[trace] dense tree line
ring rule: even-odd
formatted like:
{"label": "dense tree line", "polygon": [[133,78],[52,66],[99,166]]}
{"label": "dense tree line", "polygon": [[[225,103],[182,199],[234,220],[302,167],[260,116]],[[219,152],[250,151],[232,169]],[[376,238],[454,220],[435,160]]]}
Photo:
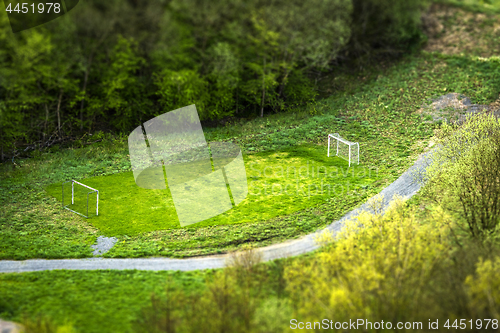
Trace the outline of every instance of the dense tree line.
{"label": "dense tree line", "polygon": [[10,30],[7,14],[0,14],[0,145],[2,162],[17,151],[44,147],[66,139],[101,129],[126,133],[139,124],[159,114],[195,103],[202,120],[212,120],[232,116],[263,115],[267,112],[293,111],[297,107],[313,103],[317,95],[312,77],[337,65],[339,60],[382,52],[400,52],[420,38],[420,14],[426,0],[391,1],[387,0],[311,0],[306,2],[298,0],[233,0],[215,1],[193,0],[165,0],[161,1],[113,0],[108,1],[84,0],[71,12],[45,25],[14,34]]}

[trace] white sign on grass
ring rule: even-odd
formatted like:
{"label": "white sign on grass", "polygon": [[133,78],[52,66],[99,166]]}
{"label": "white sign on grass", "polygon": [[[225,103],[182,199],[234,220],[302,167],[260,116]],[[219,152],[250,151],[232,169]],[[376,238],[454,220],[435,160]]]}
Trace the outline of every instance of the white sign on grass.
{"label": "white sign on grass", "polygon": [[246,172],[241,150],[238,146],[230,142],[213,142],[207,144],[195,105],[190,105],[158,116],[137,127],[129,136],[128,140],[131,164],[136,184],[140,187],[147,189],[166,189],[166,183],[168,185],[181,226],[193,224],[221,214],[237,205],[247,197],[248,191]]}

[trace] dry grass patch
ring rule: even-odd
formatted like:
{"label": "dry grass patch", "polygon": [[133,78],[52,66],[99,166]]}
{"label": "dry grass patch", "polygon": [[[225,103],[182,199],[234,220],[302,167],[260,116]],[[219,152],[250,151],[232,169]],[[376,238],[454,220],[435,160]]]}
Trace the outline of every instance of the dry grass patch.
{"label": "dry grass patch", "polygon": [[500,22],[496,16],[492,14],[474,13],[466,11],[462,9],[438,4],[433,4],[422,19],[425,30],[429,38],[428,42],[424,50],[431,52],[439,52],[448,55],[456,55],[465,54],[486,57],[490,57],[499,53],[500,49],[498,42],[500,38]]}

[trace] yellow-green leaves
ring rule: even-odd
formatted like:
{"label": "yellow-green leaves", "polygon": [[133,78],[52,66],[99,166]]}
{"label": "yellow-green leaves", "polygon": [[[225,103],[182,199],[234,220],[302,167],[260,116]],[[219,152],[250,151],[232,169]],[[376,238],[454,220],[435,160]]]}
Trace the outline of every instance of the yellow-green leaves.
{"label": "yellow-green leaves", "polygon": [[434,199],[440,201],[442,206],[449,211],[457,213],[458,219],[473,237],[482,239],[495,234],[500,220],[500,180],[498,170],[500,170],[500,122],[493,114],[478,114],[469,117],[461,127],[457,128],[448,125],[444,125],[439,135],[444,138],[432,158],[432,162],[427,171],[429,182],[426,191]]}
{"label": "yellow-green leaves", "polygon": [[[436,214],[437,223],[421,224],[415,221],[414,215],[407,211],[403,200],[397,198],[391,204],[385,215],[363,212],[348,222],[335,243],[327,242],[332,234],[324,233],[317,240],[322,244],[331,244],[307,264],[296,262],[287,269],[286,276],[291,296],[297,304],[295,308],[296,314],[302,321],[324,318],[340,321],[358,318],[393,320],[403,316],[408,317],[432,316],[436,305],[431,293],[427,287],[432,281],[437,266],[446,263],[449,252],[449,247],[444,240],[447,234],[446,221],[450,217],[445,214]],[[383,198],[375,198],[374,203],[380,202]]]}
{"label": "yellow-green leaves", "polygon": [[470,298],[470,308],[478,315],[491,315],[499,319],[500,309],[500,257],[496,257],[495,260],[488,260],[484,261],[481,259],[477,265],[476,276],[468,276],[465,283],[467,287],[468,294]]}

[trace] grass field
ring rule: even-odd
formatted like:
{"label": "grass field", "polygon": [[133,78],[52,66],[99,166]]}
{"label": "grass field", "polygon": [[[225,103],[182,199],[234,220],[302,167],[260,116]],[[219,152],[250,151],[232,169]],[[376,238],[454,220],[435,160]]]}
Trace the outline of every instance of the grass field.
{"label": "grass field", "polygon": [[[246,199],[234,208],[220,215],[189,226],[197,228],[215,225],[227,225],[265,221],[276,217],[288,215],[307,208],[348,195],[362,195],[371,184],[385,176],[386,170],[369,169],[361,165],[354,165],[349,168],[347,162],[337,157],[327,157],[323,146],[302,145],[285,150],[259,153],[245,156],[245,161],[249,192]],[[110,175],[93,177],[84,179],[85,185],[98,189],[100,194],[99,203],[99,215],[95,217],[95,195],[91,195],[89,202],[91,217],[88,222],[107,236],[116,236],[123,235],[134,236],[141,233],[159,230],[181,228],[169,189],[163,190],[148,190],[140,188],[135,184],[133,175],[130,171]],[[80,200],[75,203],[73,210],[86,214],[87,189],[75,184],[75,196]],[[61,201],[62,188],[60,182],[46,187],[47,193]],[[70,182],[65,187],[66,203],[69,203],[71,193]]]}

